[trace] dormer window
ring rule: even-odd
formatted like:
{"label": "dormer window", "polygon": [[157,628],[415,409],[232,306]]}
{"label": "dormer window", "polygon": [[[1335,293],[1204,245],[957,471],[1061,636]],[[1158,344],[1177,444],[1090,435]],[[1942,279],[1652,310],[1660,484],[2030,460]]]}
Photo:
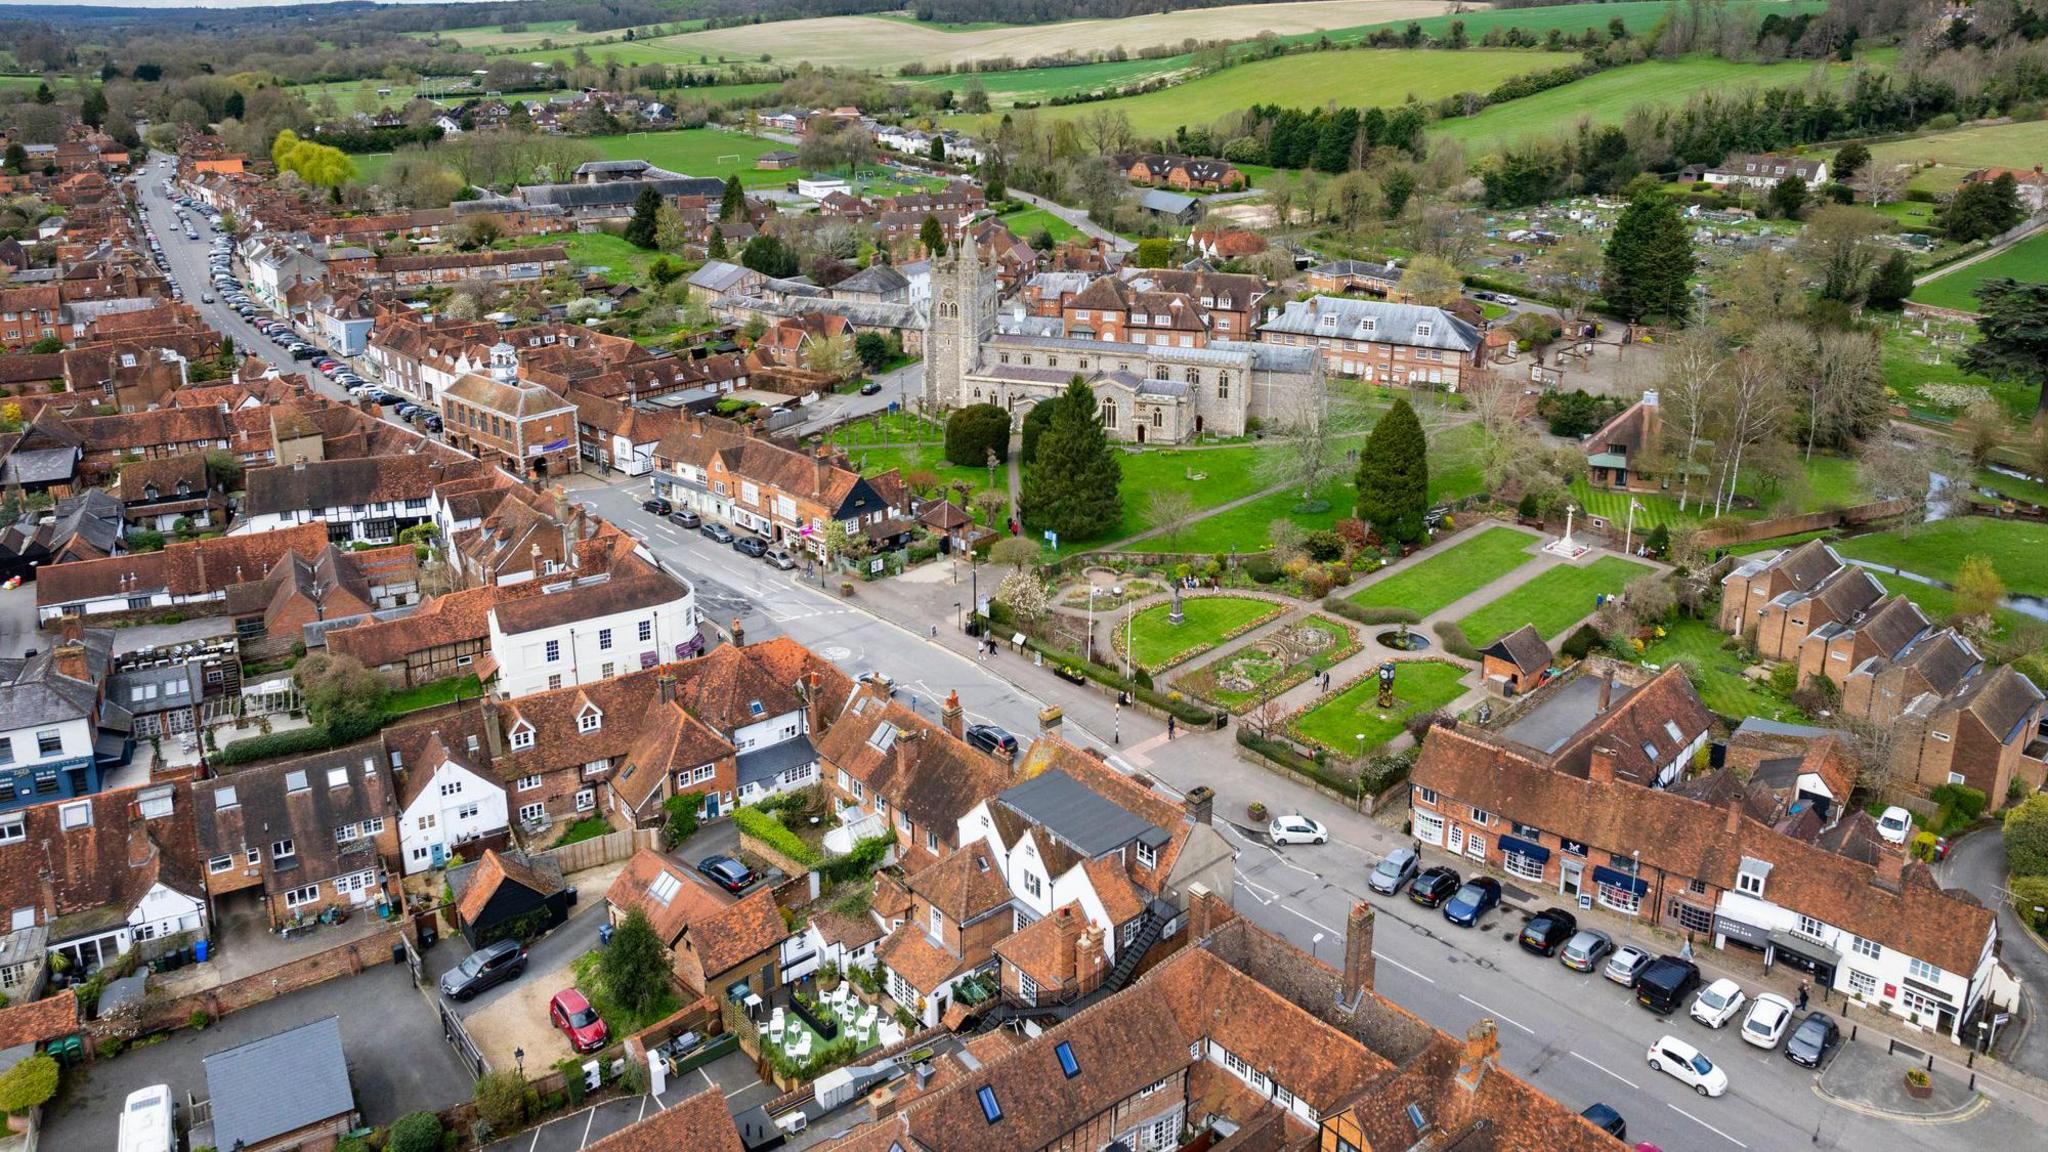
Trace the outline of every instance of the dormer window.
{"label": "dormer window", "polygon": [[601,728],[602,720],[602,713],[593,706],[588,706],[578,714],[578,730],[582,733],[594,732]]}
{"label": "dormer window", "polygon": [[1319,326],[1325,330],[1334,331],[1337,326],[1337,316],[1334,314],[1325,314],[1319,318]]}
{"label": "dormer window", "polygon": [[512,730],[510,745],[514,750],[521,750],[533,748],[535,741],[535,732],[531,726],[522,721]]}
{"label": "dormer window", "polygon": [[1432,331],[1432,324],[1427,321],[1421,321],[1416,324],[1415,331],[1415,335],[1418,340],[1430,339]]}
{"label": "dormer window", "polygon": [[1762,899],[1768,875],[1772,867],[1770,862],[1744,856],[1741,858],[1736,881],[1737,892]]}

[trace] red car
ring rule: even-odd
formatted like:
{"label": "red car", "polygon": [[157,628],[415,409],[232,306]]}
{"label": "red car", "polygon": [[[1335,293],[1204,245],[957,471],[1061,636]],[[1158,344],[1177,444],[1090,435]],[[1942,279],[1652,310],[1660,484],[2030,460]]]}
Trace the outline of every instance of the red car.
{"label": "red car", "polygon": [[584,1053],[596,1051],[604,1047],[608,1040],[607,1026],[578,990],[572,988],[556,993],[550,1001],[550,1015],[552,1023],[565,1034],[575,1052]]}

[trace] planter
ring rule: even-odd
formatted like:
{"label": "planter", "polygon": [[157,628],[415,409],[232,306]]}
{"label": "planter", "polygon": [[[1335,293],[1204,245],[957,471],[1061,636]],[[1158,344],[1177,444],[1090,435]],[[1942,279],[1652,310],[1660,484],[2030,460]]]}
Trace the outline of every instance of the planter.
{"label": "planter", "polygon": [[1265,804],[1258,802],[1253,802],[1248,805],[1247,814],[1248,818],[1255,823],[1264,823],[1270,818],[1270,812]]}
{"label": "planter", "polygon": [[1078,669],[1058,666],[1053,670],[1056,676],[1071,683],[1078,685],[1084,685],[1088,683],[1088,677]]}
{"label": "planter", "polygon": [[1918,1099],[1929,1099],[1932,1094],[1932,1086],[1931,1081],[1927,1074],[1923,1071],[1916,1069],[1905,1074],[1904,1081],[1906,1091],[1911,1098]]}

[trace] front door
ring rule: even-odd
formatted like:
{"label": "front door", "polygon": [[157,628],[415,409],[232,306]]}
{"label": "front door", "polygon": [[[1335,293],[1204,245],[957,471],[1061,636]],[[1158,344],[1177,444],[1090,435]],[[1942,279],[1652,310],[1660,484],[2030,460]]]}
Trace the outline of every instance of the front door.
{"label": "front door", "polygon": [[1580,894],[1583,863],[1567,860],[1562,863],[1560,889],[1562,895],[1575,898]]}
{"label": "front door", "polygon": [[1146,426],[1142,423],[1135,424],[1136,438],[1137,443],[1142,444],[1146,442]]}
{"label": "front door", "polygon": [[706,819],[720,816],[719,805],[720,794],[714,791],[706,795],[704,802],[704,813]]}
{"label": "front door", "polygon": [[438,843],[431,846],[431,866],[437,869],[442,867],[445,862],[445,850],[444,845]]}

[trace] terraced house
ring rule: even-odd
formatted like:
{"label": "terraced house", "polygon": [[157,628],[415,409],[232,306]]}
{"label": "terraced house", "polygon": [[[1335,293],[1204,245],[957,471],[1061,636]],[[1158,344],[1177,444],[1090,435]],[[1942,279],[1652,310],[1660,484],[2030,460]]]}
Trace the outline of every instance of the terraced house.
{"label": "terraced house", "polygon": [[1321,295],[1288,303],[1284,310],[1268,309],[1265,321],[1259,328],[1259,339],[1269,343],[1319,349],[1327,373],[1391,385],[1457,391],[1467,373],[1479,369],[1483,338],[1473,326],[1441,308]]}

